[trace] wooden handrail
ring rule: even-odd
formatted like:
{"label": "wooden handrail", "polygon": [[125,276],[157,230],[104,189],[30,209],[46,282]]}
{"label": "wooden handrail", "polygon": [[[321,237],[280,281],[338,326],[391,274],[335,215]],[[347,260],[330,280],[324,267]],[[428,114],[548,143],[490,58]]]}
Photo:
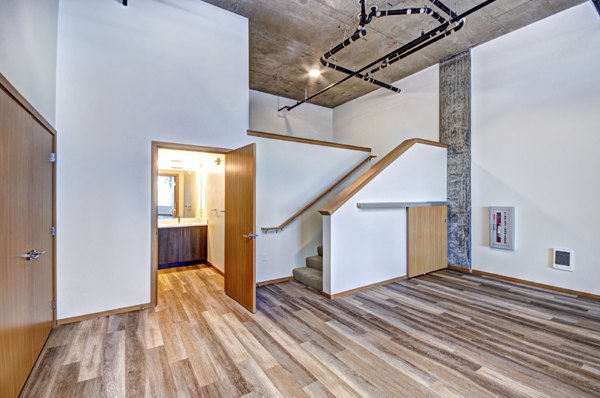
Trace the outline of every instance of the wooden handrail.
{"label": "wooden handrail", "polygon": [[331,215],[375,177],[415,144],[422,144],[447,148],[447,145],[437,142],[418,138],[410,139],[404,141],[358,178],[328,202],[319,212],[323,215]]}
{"label": "wooden handrail", "polygon": [[357,165],[351,170],[335,182],[305,206],[277,227],[269,227],[261,228],[263,233],[274,232],[278,232],[282,230],[296,219],[325,196],[333,190],[338,186],[345,180],[364,165],[377,156],[371,155],[364,159]]}
{"label": "wooden handrail", "polygon": [[371,148],[357,146],[339,143],[332,142],[299,137],[290,136],[279,134],[255,131],[251,130],[247,130],[247,135],[252,136],[263,138],[297,142],[307,144],[324,146],[344,149],[368,152],[372,152]]}

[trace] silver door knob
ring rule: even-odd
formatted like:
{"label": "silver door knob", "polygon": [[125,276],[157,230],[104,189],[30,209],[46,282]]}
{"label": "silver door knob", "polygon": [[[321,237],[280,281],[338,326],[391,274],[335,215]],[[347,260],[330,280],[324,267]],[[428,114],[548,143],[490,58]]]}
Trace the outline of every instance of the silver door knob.
{"label": "silver door knob", "polygon": [[250,239],[254,239],[258,237],[260,235],[256,234],[250,234],[246,235],[241,235],[245,238]]}
{"label": "silver door knob", "polygon": [[42,255],[46,253],[46,251],[43,251],[31,250],[23,256],[28,260],[29,262],[38,258]]}

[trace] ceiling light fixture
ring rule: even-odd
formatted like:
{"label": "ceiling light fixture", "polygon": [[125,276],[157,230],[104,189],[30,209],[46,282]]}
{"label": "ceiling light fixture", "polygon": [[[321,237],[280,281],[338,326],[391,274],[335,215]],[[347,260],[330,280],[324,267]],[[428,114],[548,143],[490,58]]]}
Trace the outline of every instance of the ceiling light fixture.
{"label": "ceiling light fixture", "polygon": [[309,72],[309,76],[315,78],[319,77],[321,74],[320,70],[318,69],[311,69]]}

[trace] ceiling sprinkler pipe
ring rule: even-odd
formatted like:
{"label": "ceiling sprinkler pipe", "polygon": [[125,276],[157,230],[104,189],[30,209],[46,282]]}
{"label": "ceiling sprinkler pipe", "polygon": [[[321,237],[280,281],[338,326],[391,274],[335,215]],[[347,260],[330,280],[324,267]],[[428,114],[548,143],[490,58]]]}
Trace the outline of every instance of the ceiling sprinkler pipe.
{"label": "ceiling sprinkler pipe", "polygon": [[463,17],[453,28],[432,35],[431,38],[436,38],[433,40],[431,40],[412,49],[409,49],[403,52],[399,52],[383,61],[378,67],[374,68],[368,73],[369,75],[377,72],[396,62],[401,59],[418,51],[442,39],[458,31],[463,27],[466,21]]}
{"label": "ceiling sprinkler pipe", "polygon": [[378,11],[376,17],[378,18],[387,16],[402,15],[423,14],[427,14],[439,22],[443,23],[447,20],[438,13],[429,7],[426,6],[421,8],[411,8],[394,10]]}
{"label": "ceiling sprinkler pipe", "polygon": [[[446,20],[438,13],[429,7],[400,9],[396,10],[390,10],[379,12],[376,6],[372,6],[370,14],[366,15],[361,13],[359,26],[355,32],[349,37],[326,53],[321,57],[320,62],[323,66],[345,73],[349,75],[355,72],[340,66],[333,62],[329,62],[328,59],[343,49],[359,39],[365,36],[367,32],[364,26],[372,21],[373,16],[379,18],[384,16],[422,14],[427,14],[439,22],[443,24]],[[402,90],[390,84],[382,82],[372,77],[370,72],[367,76],[359,73],[355,77],[398,93]],[[361,0],[361,7],[364,6],[364,0]]]}
{"label": "ceiling sprinkler pipe", "polygon": [[431,0],[429,1],[445,13],[452,18],[454,18],[458,15],[443,3],[439,0]]}
{"label": "ceiling sprinkler pipe", "polygon": [[[364,75],[359,73],[355,77],[374,84],[400,94],[401,89],[384,82],[382,82],[368,75]],[[330,63],[323,57],[319,60],[322,65],[343,73],[349,75],[354,73],[354,71],[350,70],[334,63]]]}
{"label": "ceiling sprinkler pipe", "polygon": [[[359,27],[354,34],[323,55],[320,60],[321,65],[346,74],[351,74],[355,72],[327,60],[341,50],[355,41],[365,36],[367,32]],[[357,74],[356,77],[362,80],[369,82],[398,93],[401,91],[399,88],[395,87],[390,84],[382,82],[369,76],[366,76],[361,74]]]}
{"label": "ceiling sprinkler pipe", "polygon": [[410,50],[404,52],[398,55],[389,61],[388,66],[414,53],[419,51],[428,46],[460,30],[464,25],[464,19],[453,28],[442,33],[436,35],[430,40]]}
{"label": "ceiling sprinkler pipe", "polygon": [[[410,50],[423,48],[433,43],[434,41],[426,42],[431,38],[435,37],[438,33],[447,31],[449,26],[461,20],[496,1],[497,0],[486,0],[481,3],[460,14],[448,21],[434,28],[408,43],[376,60],[363,67],[352,74],[347,76],[340,80],[331,84],[303,100],[297,102],[291,106],[284,106],[278,110],[285,110],[289,111],[339,85],[372,67],[396,56],[399,54],[404,54],[403,57],[412,52]],[[435,42],[446,36],[440,35]]]}

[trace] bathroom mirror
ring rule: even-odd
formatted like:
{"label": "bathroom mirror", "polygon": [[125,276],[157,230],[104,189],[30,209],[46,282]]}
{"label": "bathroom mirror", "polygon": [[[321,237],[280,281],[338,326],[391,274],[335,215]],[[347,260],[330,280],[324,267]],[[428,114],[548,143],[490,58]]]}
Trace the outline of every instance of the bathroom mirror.
{"label": "bathroom mirror", "polygon": [[157,210],[158,218],[173,218],[177,217],[186,218],[195,218],[199,211],[199,204],[197,172],[192,171],[159,170],[157,187],[158,199]]}

